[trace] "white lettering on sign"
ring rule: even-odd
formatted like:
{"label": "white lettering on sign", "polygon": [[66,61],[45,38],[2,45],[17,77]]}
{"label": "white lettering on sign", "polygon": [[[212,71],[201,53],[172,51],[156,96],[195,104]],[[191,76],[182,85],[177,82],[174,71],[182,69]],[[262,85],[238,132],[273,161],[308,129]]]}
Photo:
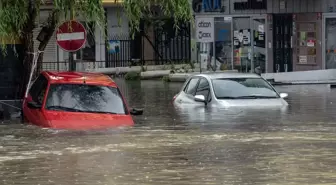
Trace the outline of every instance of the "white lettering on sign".
{"label": "white lettering on sign", "polygon": [[60,41],[75,40],[83,40],[84,38],[84,32],[76,32],[74,33],[61,33],[57,34],[57,40]]}
{"label": "white lettering on sign", "polygon": [[214,18],[209,18],[210,17],[206,18],[196,18],[196,33],[197,41],[203,43],[214,42]]}

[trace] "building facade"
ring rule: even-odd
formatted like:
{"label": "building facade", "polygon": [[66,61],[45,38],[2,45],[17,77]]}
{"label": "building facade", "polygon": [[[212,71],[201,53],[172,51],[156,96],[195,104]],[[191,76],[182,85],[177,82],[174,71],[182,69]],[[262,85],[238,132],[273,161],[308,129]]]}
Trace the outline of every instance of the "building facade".
{"label": "building facade", "polygon": [[[335,48],[336,30],[334,25],[336,22],[336,0],[193,0],[193,8],[196,20],[200,19],[209,18],[213,19],[214,23],[213,29],[214,35],[214,42],[210,43],[201,43],[199,49],[201,54],[207,53],[209,55],[221,64],[225,64],[230,68],[237,69],[243,72],[248,72],[253,71],[255,67],[260,67],[263,73],[301,71],[336,68]],[[204,49],[206,45],[208,49]]]}

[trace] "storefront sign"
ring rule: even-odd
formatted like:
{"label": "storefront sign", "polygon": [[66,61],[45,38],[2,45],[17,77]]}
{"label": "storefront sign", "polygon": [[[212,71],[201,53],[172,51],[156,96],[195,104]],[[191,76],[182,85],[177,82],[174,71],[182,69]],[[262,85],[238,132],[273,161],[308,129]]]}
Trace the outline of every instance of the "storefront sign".
{"label": "storefront sign", "polygon": [[265,9],[266,11],[267,7],[267,0],[251,0],[243,1],[239,0],[239,1],[234,2],[234,10],[250,10]]}
{"label": "storefront sign", "polygon": [[223,12],[225,7],[222,7],[222,0],[192,0],[192,3],[193,11],[197,13],[204,11],[202,12]]}
{"label": "storefront sign", "polygon": [[198,42],[206,43],[209,42],[214,42],[214,18],[210,18],[208,17],[206,18],[196,18],[196,33]]}

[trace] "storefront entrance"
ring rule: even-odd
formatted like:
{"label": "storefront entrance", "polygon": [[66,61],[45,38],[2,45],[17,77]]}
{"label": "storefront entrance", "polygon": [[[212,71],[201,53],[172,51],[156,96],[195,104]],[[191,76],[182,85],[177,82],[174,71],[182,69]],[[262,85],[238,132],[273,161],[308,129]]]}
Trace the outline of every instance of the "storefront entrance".
{"label": "storefront entrance", "polygon": [[336,23],[336,14],[330,14],[324,16],[324,21],[323,19],[324,24],[323,29],[324,27],[323,35],[324,33],[323,38],[325,39],[323,45],[323,54],[324,68],[327,69],[336,69]]}
{"label": "storefront entrance", "polygon": [[266,24],[267,26],[266,15],[262,16],[258,15],[259,16],[237,16],[233,17],[213,16],[214,20],[214,25],[215,43],[198,43],[199,53],[198,59],[201,63],[201,68],[209,70],[237,70],[244,73],[253,73],[257,70],[262,73],[266,73],[267,65],[267,54],[266,49],[267,33]]}
{"label": "storefront entrance", "polygon": [[250,72],[255,72],[256,69],[261,71],[262,73],[266,73],[266,60],[267,56],[266,49],[266,32],[265,34],[266,21],[265,17],[237,17],[233,19],[233,68],[241,72],[249,73]]}
{"label": "storefront entrance", "polygon": [[276,14],[274,15],[273,16],[273,42],[274,54],[273,52],[274,58],[274,63],[273,72],[288,72],[293,71],[292,49],[291,42],[292,37],[293,33],[292,28],[293,23],[292,14]]}
{"label": "storefront entrance", "polygon": [[267,56],[266,49],[266,35],[265,31],[266,23],[266,16],[250,16],[248,17],[215,17],[215,27],[216,41],[215,45],[216,53],[215,51],[216,60],[222,70],[224,69],[237,70],[246,73],[254,72],[257,67],[262,73],[266,73],[266,60]]}

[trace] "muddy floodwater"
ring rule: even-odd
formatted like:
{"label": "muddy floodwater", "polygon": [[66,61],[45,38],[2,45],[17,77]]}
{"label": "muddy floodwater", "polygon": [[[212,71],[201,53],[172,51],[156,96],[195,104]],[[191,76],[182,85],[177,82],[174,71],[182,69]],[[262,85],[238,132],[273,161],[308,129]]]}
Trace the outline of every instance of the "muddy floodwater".
{"label": "muddy floodwater", "polygon": [[275,86],[279,92],[285,92],[289,94],[288,101],[290,105],[288,110],[255,110],[225,111],[201,109],[175,109],[171,103],[172,98],[179,90],[182,83],[171,83],[165,84],[161,81],[144,81],[140,83],[127,83],[117,80],[131,107],[144,108],[144,116],[136,117],[137,127],[127,128],[81,132],[48,130],[13,122],[0,124],[0,184],[11,185],[129,185],[198,184],[202,185],[211,184],[239,185],[252,184],[269,185],[302,184],[336,184],[336,90],[331,89],[326,85],[296,86]]}

